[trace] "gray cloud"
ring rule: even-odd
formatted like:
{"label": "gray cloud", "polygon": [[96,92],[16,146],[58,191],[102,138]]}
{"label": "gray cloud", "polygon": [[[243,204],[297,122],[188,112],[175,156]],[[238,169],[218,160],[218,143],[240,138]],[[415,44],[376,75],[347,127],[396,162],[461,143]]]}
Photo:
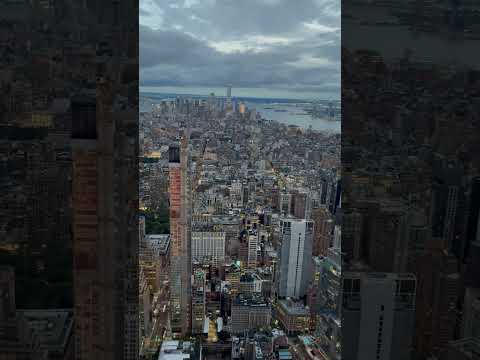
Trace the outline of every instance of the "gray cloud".
{"label": "gray cloud", "polygon": [[139,11],[140,16],[151,16],[151,13],[145,9],[144,8],[140,8]]}
{"label": "gray cloud", "polygon": [[338,92],[340,87],[340,1],[322,0],[241,0],[181,0],[177,1],[153,0],[141,0],[141,9],[150,15],[141,15],[140,38],[140,79],[142,85],[170,86],[181,85],[208,86],[222,86],[228,82],[238,87],[296,88],[300,91],[324,90]]}

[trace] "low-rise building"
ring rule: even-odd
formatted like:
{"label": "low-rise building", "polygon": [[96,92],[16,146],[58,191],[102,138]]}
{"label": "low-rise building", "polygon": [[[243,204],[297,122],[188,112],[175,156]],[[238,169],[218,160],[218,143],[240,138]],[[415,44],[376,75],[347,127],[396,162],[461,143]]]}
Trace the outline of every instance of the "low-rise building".
{"label": "low-rise building", "polygon": [[276,305],[275,310],[275,316],[288,336],[302,333],[309,330],[310,313],[309,309],[300,302],[296,302],[290,299],[284,300],[279,300]]}
{"label": "low-rise building", "polygon": [[266,302],[262,295],[249,295],[239,294],[233,301],[231,309],[231,331],[235,334],[242,333],[245,331],[255,329],[265,328],[270,325],[271,317],[271,308],[270,304]]}

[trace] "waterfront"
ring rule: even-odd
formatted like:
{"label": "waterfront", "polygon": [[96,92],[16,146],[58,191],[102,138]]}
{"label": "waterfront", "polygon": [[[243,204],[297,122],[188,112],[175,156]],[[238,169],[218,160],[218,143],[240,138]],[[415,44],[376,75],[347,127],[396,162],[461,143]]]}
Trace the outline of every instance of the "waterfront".
{"label": "waterfront", "polygon": [[[251,104],[252,109],[254,107],[260,113],[262,117],[268,120],[272,120],[289,125],[295,125],[306,129],[310,127],[314,130],[316,130],[337,133],[341,133],[341,122],[336,120],[332,120],[324,118],[316,118],[306,112],[300,104],[290,104],[286,103],[280,104],[260,104]],[[246,106],[250,107],[248,102]]]}
{"label": "waterfront", "polygon": [[[310,127],[314,130],[333,133],[341,133],[341,121],[328,119],[326,116],[322,118],[312,116],[305,111],[306,107],[311,106],[311,102],[288,99],[258,98],[240,97],[233,100],[236,101],[243,101],[248,108],[255,109],[264,119],[277,121],[277,122],[289,125],[294,125],[306,129]],[[166,99],[172,100],[178,97],[187,97],[204,99],[208,97],[204,95],[180,94],[167,93],[169,94],[151,93],[141,93],[140,96],[143,101],[140,101],[140,112],[147,112],[152,109],[152,105]]]}

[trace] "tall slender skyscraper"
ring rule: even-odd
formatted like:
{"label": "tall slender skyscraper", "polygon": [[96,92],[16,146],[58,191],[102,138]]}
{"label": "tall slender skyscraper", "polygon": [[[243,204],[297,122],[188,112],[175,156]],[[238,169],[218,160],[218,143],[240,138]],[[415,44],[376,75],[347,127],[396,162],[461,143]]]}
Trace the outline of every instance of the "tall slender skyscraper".
{"label": "tall slender skyscraper", "polygon": [[184,336],[190,332],[191,328],[191,254],[191,230],[190,226],[191,222],[191,187],[188,174],[189,169],[188,162],[188,141],[187,134],[183,134],[181,141],[181,146],[175,145],[170,146],[169,150],[170,208],[170,231],[171,245],[170,260],[171,302],[170,307],[172,332],[179,335]]}
{"label": "tall slender skyscraper", "polygon": [[136,145],[128,131],[135,122],[135,112],[123,114],[116,112],[111,95],[112,89],[108,80],[99,79],[96,93],[74,98],[72,102],[73,198],[73,236],[75,343],[76,359],[135,359],[138,355],[138,243],[138,219],[135,212],[138,207],[138,185],[135,180],[138,175],[138,169],[127,165],[139,156],[135,151]]}
{"label": "tall slender skyscraper", "polygon": [[230,85],[227,85],[227,110],[231,110],[232,108],[232,102],[231,95],[232,85],[228,84]]}
{"label": "tall slender skyscraper", "polygon": [[288,297],[299,298],[305,295],[310,278],[313,271],[312,262],[313,224],[313,220],[298,219],[291,217],[280,219],[281,252],[280,261],[279,297]]}

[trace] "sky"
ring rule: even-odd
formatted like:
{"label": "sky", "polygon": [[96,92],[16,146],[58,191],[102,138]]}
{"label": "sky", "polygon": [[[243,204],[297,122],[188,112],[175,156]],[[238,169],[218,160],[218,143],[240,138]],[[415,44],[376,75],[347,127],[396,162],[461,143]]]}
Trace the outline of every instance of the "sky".
{"label": "sky", "polygon": [[310,97],[314,94],[330,94],[330,98],[340,98],[340,0],[140,0],[140,88],[147,91],[148,87],[167,87],[171,88],[182,87],[198,88],[221,87],[231,83],[234,88],[262,89],[261,93],[294,93]]}

